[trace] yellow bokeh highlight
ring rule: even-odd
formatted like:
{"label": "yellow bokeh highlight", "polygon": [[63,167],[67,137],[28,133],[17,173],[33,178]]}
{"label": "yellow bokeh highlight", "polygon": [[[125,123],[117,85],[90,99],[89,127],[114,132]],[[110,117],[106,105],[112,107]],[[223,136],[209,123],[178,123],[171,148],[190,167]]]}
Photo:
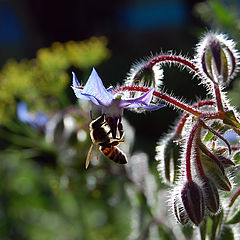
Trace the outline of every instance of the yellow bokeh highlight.
{"label": "yellow bokeh highlight", "polygon": [[78,42],[73,41],[69,41],[65,43],[55,42],[48,48],[39,49],[36,54],[36,58],[31,60],[25,59],[18,62],[12,59],[7,61],[0,73],[0,124],[7,122],[16,114],[16,107],[19,100],[26,102],[31,110],[42,111],[48,113],[56,111],[64,105],[63,101],[65,93],[67,87],[71,85],[71,75],[66,71],[71,67],[78,68],[83,71],[93,67],[110,57],[110,52],[107,48],[107,39],[104,37],[92,37],[90,39]]}

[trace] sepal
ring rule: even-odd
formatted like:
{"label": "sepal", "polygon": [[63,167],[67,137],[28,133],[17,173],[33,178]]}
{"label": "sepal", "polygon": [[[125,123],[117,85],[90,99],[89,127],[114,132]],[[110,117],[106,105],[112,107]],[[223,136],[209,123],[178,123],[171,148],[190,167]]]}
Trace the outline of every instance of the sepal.
{"label": "sepal", "polygon": [[222,171],[215,161],[214,161],[210,158],[204,154],[202,152],[201,157],[201,162],[203,166],[204,172],[209,179],[215,184],[218,189],[225,191],[231,191],[232,187],[232,186],[228,178],[225,173],[225,171]]}
{"label": "sepal", "polygon": [[188,215],[187,214],[183,206],[183,205],[180,200],[178,195],[176,194],[174,197],[173,205],[173,209],[175,217],[176,217],[177,221],[183,225],[187,224],[189,221]]}
{"label": "sepal", "polygon": [[218,191],[214,183],[212,183],[209,179],[205,177],[206,178],[202,179],[202,186],[201,186],[203,193],[205,201],[206,206],[209,211],[214,214],[216,214],[219,210],[220,206],[220,202],[219,195]]}

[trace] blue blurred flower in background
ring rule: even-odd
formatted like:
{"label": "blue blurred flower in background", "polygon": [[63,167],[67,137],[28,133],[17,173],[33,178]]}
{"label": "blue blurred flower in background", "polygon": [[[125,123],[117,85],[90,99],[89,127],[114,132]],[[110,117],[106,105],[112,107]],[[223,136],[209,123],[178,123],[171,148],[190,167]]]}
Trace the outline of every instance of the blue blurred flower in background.
{"label": "blue blurred flower in background", "polygon": [[37,129],[41,130],[45,129],[45,127],[49,119],[47,115],[42,112],[33,113],[28,111],[28,108],[26,103],[24,102],[19,102],[18,105],[17,109],[17,113],[18,119],[24,123],[28,124]]}

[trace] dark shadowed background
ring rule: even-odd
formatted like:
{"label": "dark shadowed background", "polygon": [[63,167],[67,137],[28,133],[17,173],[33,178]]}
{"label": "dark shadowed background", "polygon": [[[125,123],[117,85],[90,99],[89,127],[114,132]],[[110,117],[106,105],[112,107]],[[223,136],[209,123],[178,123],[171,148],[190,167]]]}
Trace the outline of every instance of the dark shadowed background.
{"label": "dark shadowed background", "polygon": [[[78,41],[86,39],[92,36],[106,36],[109,42],[108,46],[111,51],[111,58],[99,66],[97,70],[105,85],[109,83],[113,84],[124,79],[132,64],[141,59],[152,54],[173,50],[174,52],[191,56],[198,37],[203,27],[200,20],[193,14],[193,8],[198,1],[176,0],[170,0],[166,1],[160,0],[124,1],[94,1],[72,0],[65,1],[45,0],[37,1],[24,0],[20,1],[1,1],[0,4],[0,63],[2,64],[9,58],[14,58],[18,59],[27,58],[33,58],[38,49],[44,47],[48,47],[55,41],[64,42],[71,40]],[[137,123],[135,120],[136,115],[129,113],[127,115],[131,123],[136,127],[138,136],[143,139],[151,139],[154,143],[176,116],[175,112],[164,109],[161,111],[144,115],[139,115]],[[191,77],[188,73],[182,72],[180,74],[178,69],[171,69],[165,68],[165,84],[169,90],[174,92],[177,96],[182,96],[188,100],[201,95],[200,90],[197,86],[196,81],[191,81]]]}
{"label": "dark shadowed background", "polygon": [[[176,0],[170,0],[166,1],[160,0],[124,1],[90,1],[76,0],[62,1],[48,0],[37,1],[24,0],[20,1],[0,1],[0,46],[1,50],[0,59],[0,63],[3,64],[7,58],[33,58],[37,49],[50,46],[55,41],[65,42],[71,40],[78,41],[86,39],[92,36],[106,36],[109,42],[108,46],[111,51],[111,58],[99,66],[97,70],[105,85],[109,83],[113,84],[124,79],[132,64],[141,59],[152,54],[173,50],[174,52],[191,56],[198,37],[203,27],[200,20],[193,14],[193,8],[198,1]],[[164,109],[161,111],[144,115],[139,115],[137,123],[135,120],[136,115],[129,113],[127,115],[131,123],[136,127],[138,139],[149,139],[155,142],[176,116],[175,112]],[[196,96],[201,96],[201,88],[197,87],[197,82],[191,80],[191,76],[185,72],[179,73],[178,69],[171,69],[165,68],[165,84],[169,90],[180,96],[190,100]],[[149,146],[151,153],[155,146]]]}

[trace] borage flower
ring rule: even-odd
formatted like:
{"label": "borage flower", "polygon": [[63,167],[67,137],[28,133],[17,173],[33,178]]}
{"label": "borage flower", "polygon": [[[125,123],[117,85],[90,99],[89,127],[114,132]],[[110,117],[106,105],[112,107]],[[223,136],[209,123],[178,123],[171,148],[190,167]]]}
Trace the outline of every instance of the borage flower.
{"label": "borage flower", "polygon": [[73,74],[73,85],[72,87],[77,98],[82,99],[90,100],[96,105],[101,107],[102,114],[106,114],[106,119],[111,129],[112,134],[113,138],[116,138],[117,127],[121,132],[121,120],[123,113],[123,109],[140,109],[138,108],[144,109],[150,111],[156,110],[166,105],[161,104],[151,104],[152,96],[153,96],[154,88],[153,88],[144,94],[139,97],[135,98],[123,99],[123,95],[116,94],[113,88],[106,89],[103,84],[95,69],[93,68],[92,72],[84,88],[78,81],[74,73]]}

